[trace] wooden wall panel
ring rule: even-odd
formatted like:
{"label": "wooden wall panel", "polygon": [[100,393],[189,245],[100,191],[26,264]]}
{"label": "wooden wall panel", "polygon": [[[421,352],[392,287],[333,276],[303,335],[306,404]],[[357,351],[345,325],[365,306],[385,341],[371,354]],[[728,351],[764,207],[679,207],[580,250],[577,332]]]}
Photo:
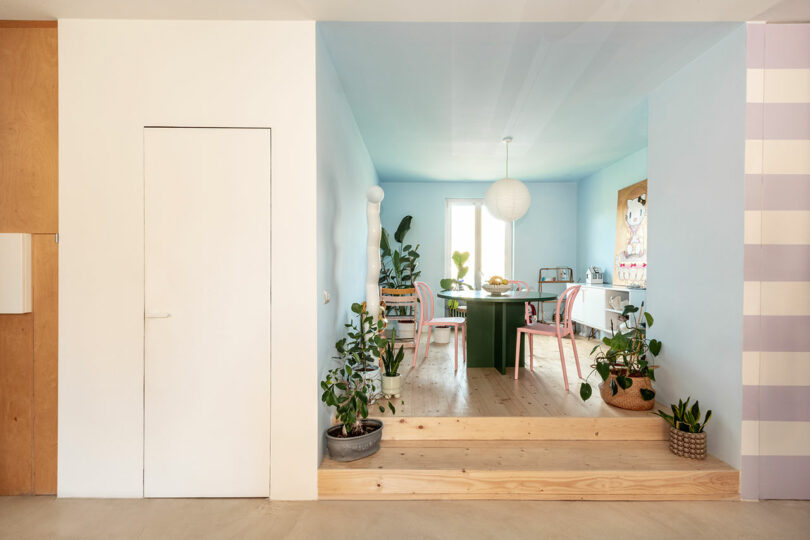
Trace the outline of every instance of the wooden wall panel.
{"label": "wooden wall panel", "polygon": [[0,119],[0,232],[56,233],[58,229],[58,99],[57,29],[50,23],[45,27],[0,21]]}
{"label": "wooden wall panel", "polygon": [[57,354],[58,322],[58,245],[53,234],[38,234],[33,236],[32,246],[33,254],[33,374],[33,491],[37,494],[56,494],[57,466],[57,375],[58,371]]}
{"label": "wooden wall panel", "polygon": [[0,396],[2,400],[0,408],[0,495],[28,494],[32,492],[32,431],[33,419],[32,406],[33,384],[33,315],[29,313],[21,315],[0,314]]}

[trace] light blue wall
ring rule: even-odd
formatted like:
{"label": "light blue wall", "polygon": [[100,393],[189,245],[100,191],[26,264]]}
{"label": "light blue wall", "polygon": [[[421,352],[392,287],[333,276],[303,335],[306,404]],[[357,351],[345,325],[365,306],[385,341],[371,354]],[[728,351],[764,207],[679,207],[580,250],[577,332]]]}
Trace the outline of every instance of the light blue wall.
{"label": "light blue wall", "polygon": [[577,265],[574,272],[579,281],[584,281],[586,267],[591,266],[600,266],[605,273],[605,283],[612,283],[616,231],[617,191],[647,178],[647,149],[643,148],[598,171],[594,174],[582,179],[578,183]]}
{"label": "light blue wall", "polygon": [[746,69],[746,28],[742,23],[735,31],[656,89],[649,98],[649,183],[648,306],[656,321],[650,333],[664,342],[657,379],[658,400],[665,404],[689,396],[700,399],[702,409],[712,408],[714,414],[708,428],[709,451],[735,467],[740,467],[742,387],[741,381],[743,270],[743,206]]}
{"label": "light blue wall", "polygon": [[[351,303],[365,300],[364,284],[366,272],[366,189],[378,183],[377,175],[322,39],[318,35],[316,54],[317,161],[318,247],[318,291],[328,291],[332,296],[329,304],[319,303],[317,309],[319,375],[334,366],[334,343],[345,332],[344,323],[348,321]],[[319,429],[321,434],[330,423],[330,410],[319,401]],[[294,233],[292,224],[290,234]]]}
{"label": "light blue wall", "polygon": [[[513,256],[515,271],[514,278],[529,282],[531,286],[536,286],[539,267],[574,266],[576,261],[577,212],[577,184],[573,182],[547,183],[527,183],[532,198],[531,205],[526,215],[515,223]],[[422,278],[435,290],[439,290],[439,282],[445,275],[445,206],[447,198],[483,198],[490,182],[444,182],[416,183],[382,182],[385,195],[382,205],[382,221],[385,228],[393,233],[403,216],[413,215],[412,227],[408,237],[408,242],[421,244]]]}

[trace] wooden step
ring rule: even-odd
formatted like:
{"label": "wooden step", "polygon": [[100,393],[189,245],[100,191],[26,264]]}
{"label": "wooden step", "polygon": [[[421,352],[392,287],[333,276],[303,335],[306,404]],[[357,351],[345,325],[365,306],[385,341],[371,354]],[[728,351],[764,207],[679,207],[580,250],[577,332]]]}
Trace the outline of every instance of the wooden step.
{"label": "wooden step", "polygon": [[524,440],[529,441],[558,440],[581,441],[626,441],[630,440],[657,441],[668,440],[668,426],[660,417],[650,414],[645,416],[587,418],[579,417],[384,417],[383,440]]}
{"label": "wooden step", "polygon": [[449,440],[424,441],[419,447],[414,440],[399,441],[387,440],[377,454],[354,462],[342,463],[326,458],[319,471],[319,495],[321,499],[360,500],[369,499],[416,500],[455,499],[596,500],[671,500],[738,499],[739,472],[711,456],[704,461],[688,460],[670,454],[666,441],[513,441]]}

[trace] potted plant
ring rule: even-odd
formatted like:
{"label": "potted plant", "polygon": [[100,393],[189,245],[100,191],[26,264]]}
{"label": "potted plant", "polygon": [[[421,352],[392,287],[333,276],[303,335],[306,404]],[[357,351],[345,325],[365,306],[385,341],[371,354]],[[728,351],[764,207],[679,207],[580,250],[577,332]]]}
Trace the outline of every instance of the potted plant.
{"label": "potted plant", "polygon": [[394,332],[392,339],[387,341],[381,355],[381,360],[384,368],[384,372],[382,376],[382,393],[387,398],[395,397],[399,398],[401,394],[401,376],[398,371],[400,365],[404,357],[404,350],[401,345],[395,353],[394,348],[394,344],[396,340],[396,333]]}
{"label": "potted plant", "polygon": [[[440,281],[440,285],[443,291],[454,290],[462,290],[465,288],[472,290],[474,288],[462,280],[468,272],[470,267],[464,266],[470,255],[469,252],[464,252],[454,251],[451,258],[456,268],[456,278],[445,278]],[[434,329],[433,340],[438,343],[449,343],[450,339],[450,327],[438,327]],[[446,304],[449,310],[459,310],[459,302],[456,300],[447,300]]]}
{"label": "potted plant", "polygon": [[[397,291],[393,294],[408,295],[415,295],[414,284],[422,272],[418,269],[419,245],[405,244],[405,238],[410,229],[412,221],[412,216],[408,215],[401,220],[394,234],[394,239],[399,247],[392,247],[390,237],[386,229],[382,227],[380,244],[381,258],[381,268],[379,280],[379,286]],[[396,321],[400,338],[407,339],[413,338],[415,331],[415,323],[411,321]],[[403,307],[392,306],[398,315],[405,317],[407,308]]]}
{"label": "potted plant", "polygon": [[706,434],[704,430],[706,424],[711,417],[712,411],[708,410],[702,423],[700,421],[700,410],[698,400],[690,409],[689,404],[691,396],[684,402],[680,399],[678,405],[671,404],[672,416],[660,410],[656,413],[670,424],[670,449],[675,455],[693,459],[706,459]]}
{"label": "potted plant", "polygon": [[[368,418],[368,406],[380,397],[375,379],[368,374],[375,370],[378,374],[377,360],[381,350],[388,342],[381,334],[384,324],[383,320],[376,321],[369,315],[365,304],[354,303],[351,309],[360,319],[345,325],[349,328],[348,337],[335,342],[340,366],[328,371],[320,386],[323,391],[321,399],[326,405],[334,408],[336,417],[341,422],[326,429],[327,447],[332,458],[337,461],[352,461],[373,454],[379,450],[383,426],[381,421]],[[395,413],[394,404],[388,403],[389,408]],[[379,406],[381,413],[386,408]]]}
{"label": "potted plant", "polygon": [[[651,387],[655,377],[655,366],[648,360],[647,353],[657,356],[661,352],[662,343],[656,339],[648,340],[646,336],[647,328],[652,327],[654,319],[651,314],[643,310],[643,303],[640,309],[632,305],[625,306],[619,320],[622,324],[618,333],[614,329],[611,321],[612,336],[603,338],[603,344],[607,346],[607,351],[599,344],[592,349],[591,355],[598,351],[592,371],[580,387],[580,397],[586,401],[593,392],[588,380],[595,370],[603,380],[599,387],[601,396],[606,403],[621,408],[632,410],[648,410],[654,407],[655,390]],[[645,324],[638,324],[642,314]],[[626,328],[626,332],[621,332],[621,327]]]}

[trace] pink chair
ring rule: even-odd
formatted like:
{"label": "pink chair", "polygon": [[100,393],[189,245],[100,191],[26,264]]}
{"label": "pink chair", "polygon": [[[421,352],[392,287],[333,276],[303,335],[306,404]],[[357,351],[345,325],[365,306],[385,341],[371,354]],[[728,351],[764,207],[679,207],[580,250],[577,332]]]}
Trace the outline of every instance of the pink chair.
{"label": "pink chair", "polygon": [[[524,319],[526,324],[529,325],[535,321],[536,312],[534,305],[526,301],[525,306]],[[510,280],[508,284],[513,284],[517,286],[517,290],[523,292],[528,292],[530,289],[527,282],[516,280]],[[530,354],[533,356],[533,340],[529,339]]]}
{"label": "pink chair", "polygon": [[582,377],[574,335],[574,328],[571,322],[571,311],[575,298],[581,289],[578,285],[566,289],[558,298],[556,304],[556,320],[560,321],[560,310],[564,301],[564,325],[539,323],[532,323],[517,329],[515,369],[514,379],[518,379],[520,354],[520,346],[522,334],[527,334],[530,341],[530,369],[533,369],[533,354],[531,354],[531,342],[534,335],[540,335],[553,336],[557,338],[566,392],[569,391],[569,386],[563,350],[562,338],[566,336],[570,337],[575,358],[578,376]]}
{"label": "pink chair", "polygon": [[428,326],[427,344],[424,357],[427,358],[429,351],[432,329],[434,327],[453,327],[455,331],[455,369],[457,372],[458,366],[458,332],[460,327],[462,332],[462,346],[464,362],[466,364],[466,318],[462,317],[444,317],[434,318],[434,302],[432,290],[426,283],[421,282],[414,283],[419,301],[419,324],[416,344],[413,361],[413,366],[415,366],[423,328],[424,326]]}

